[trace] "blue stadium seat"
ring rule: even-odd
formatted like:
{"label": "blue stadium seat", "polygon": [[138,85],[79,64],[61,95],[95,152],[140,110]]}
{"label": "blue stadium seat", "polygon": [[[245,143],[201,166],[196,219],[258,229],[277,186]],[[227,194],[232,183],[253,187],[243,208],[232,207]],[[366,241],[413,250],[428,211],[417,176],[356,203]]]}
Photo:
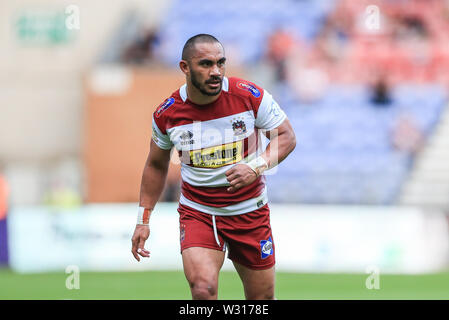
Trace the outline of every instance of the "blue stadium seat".
{"label": "blue stadium seat", "polygon": [[[410,86],[397,88],[393,93],[393,103],[388,108],[376,108],[369,100],[368,91],[359,87],[335,87],[328,90],[321,103],[313,106],[307,106],[295,103],[293,99],[285,99],[284,103],[290,102],[285,107],[297,135],[297,146],[294,152],[280,165],[276,175],[267,178],[271,200],[280,202],[364,204],[392,204],[396,200],[402,184],[408,173],[413,159],[410,155],[397,152],[392,148],[391,133],[397,120],[405,112],[412,114],[426,134],[430,133],[435,124],[447,98],[442,89],[435,86]],[[411,100],[419,103],[410,104]]]}
{"label": "blue stadium seat", "polygon": [[[219,37],[222,42],[241,40],[238,44],[243,55],[242,60],[246,63],[253,63],[262,57],[265,49],[265,41],[274,27],[286,27],[291,28],[300,36],[306,40],[313,39],[321,26],[322,20],[332,7],[324,1],[307,1],[279,0],[274,2],[266,0],[246,3],[242,6],[241,1],[233,0],[217,3],[211,1],[207,2],[195,0],[185,1],[178,0],[173,2],[170,13],[162,22],[162,26],[160,30],[160,38],[169,43],[181,47],[188,37],[198,33],[210,33]],[[176,65],[178,61],[169,50],[161,51],[162,59],[169,64]],[[171,28],[170,33],[164,28]]]}

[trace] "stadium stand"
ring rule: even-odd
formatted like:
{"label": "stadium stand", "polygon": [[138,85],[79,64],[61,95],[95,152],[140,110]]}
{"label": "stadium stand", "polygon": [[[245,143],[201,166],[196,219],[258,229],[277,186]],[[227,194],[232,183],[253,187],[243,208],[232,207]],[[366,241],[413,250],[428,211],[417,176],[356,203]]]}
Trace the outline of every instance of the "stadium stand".
{"label": "stadium stand", "polygon": [[[391,204],[395,202],[402,185],[412,167],[413,154],[396,150],[392,143],[392,131],[403,113],[416,119],[419,128],[427,135],[431,132],[446,102],[446,93],[440,86],[405,86],[396,88],[393,92],[393,100],[390,106],[383,108],[376,107],[369,100],[369,92],[363,88],[339,86],[329,89],[322,100],[313,104],[285,103],[283,105],[296,131],[298,143],[295,152],[282,163],[276,175],[268,176],[271,199],[280,202],[326,203],[340,203]],[[297,179],[289,179],[293,174]],[[415,104],[421,99],[423,103]]]}
{"label": "stadium stand", "polygon": [[[162,42],[159,50],[161,59],[171,65],[176,65],[179,60],[179,55],[186,39],[198,33],[208,33],[213,34],[229,47],[235,48],[238,52],[242,63],[252,63],[262,58],[264,52],[265,40],[272,31],[277,28],[286,29],[305,39],[314,39],[325,16],[332,9],[333,2],[324,0],[314,1],[307,0],[301,1],[289,1],[283,0],[274,2],[266,0],[246,3],[243,10],[235,10],[241,7],[240,1],[233,0],[220,3],[207,2],[195,0],[189,1],[175,0],[169,14],[161,26],[159,35]],[[169,46],[170,50],[166,50]]]}
{"label": "stadium stand", "polygon": [[[179,53],[186,39],[197,33],[210,33],[216,35],[244,65],[267,61],[267,41],[276,29],[289,33],[295,43],[291,49],[297,54],[289,61],[289,51],[285,54],[287,73],[286,81],[277,85],[273,92],[287,113],[296,131],[298,143],[296,150],[279,168],[277,174],[267,176],[271,199],[275,202],[363,204],[395,204],[403,186],[413,169],[414,158],[419,150],[418,145],[412,150],[403,150],[396,145],[396,131],[404,117],[411,120],[417,135],[425,141],[432,133],[447,103],[446,82],[442,66],[447,65],[449,56],[444,41],[449,24],[444,15],[443,1],[414,1],[405,11],[403,2],[375,1],[342,1],[280,0],[273,4],[270,0],[245,4],[244,10],[234,10],[239,1],[228,1],[217,6],[212,2],[188,1],[175,1],[159,32],[160,44],[157,50],[160,58],[171,66],[179,62]],[[331,85],[312,101],[305,101],[294,85],[295,77],[301,77],[306,68],[323,71]],[[386,75],[391,102],[384,105],[378,105],[372,101],[370,87],[373,82],[373,75]],[[366,30],[360,22],[360,15],[365,13],[365,7],[372,4],[379,5],[384,26],[378,31]]]}

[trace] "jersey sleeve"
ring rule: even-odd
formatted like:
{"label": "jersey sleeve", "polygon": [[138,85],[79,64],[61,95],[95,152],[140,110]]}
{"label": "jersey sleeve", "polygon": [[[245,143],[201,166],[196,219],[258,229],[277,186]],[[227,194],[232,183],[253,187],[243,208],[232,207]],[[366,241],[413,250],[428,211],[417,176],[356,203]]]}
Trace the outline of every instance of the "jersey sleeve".
{"label": "jersey sleeve", "polygon": [[159,128],[153,114],[152,127],[152,139],[159,148],[166,150],[170,150],[173,146],[173,144],[164,128]]}
{"label": "jersey sleeve", "polygon": [[278,103],[274,100],[272,96],[268,91],[264,90],[264,94],[256,113],[255,126],[258,128],[266,130],[270,130],[274,129],[280,125],[287,117],[284,111],[280,107]]}

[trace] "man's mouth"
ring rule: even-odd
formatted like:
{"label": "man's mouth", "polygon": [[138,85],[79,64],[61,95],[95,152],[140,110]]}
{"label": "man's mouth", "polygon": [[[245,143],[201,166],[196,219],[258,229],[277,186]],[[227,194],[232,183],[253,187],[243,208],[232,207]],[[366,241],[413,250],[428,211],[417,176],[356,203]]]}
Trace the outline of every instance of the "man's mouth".
{"label": "man's mouth", "polygon": [[220,86],[220,82],[209,82],[208,84],[210,87],[217,88]]}
{"label": "man's mouth", "polygon": [[215,80],[211,81],[207,81],[206,84],[208,84],[210,87],[215,88],[219,88],[220,84],[221,84],[221,80]]}

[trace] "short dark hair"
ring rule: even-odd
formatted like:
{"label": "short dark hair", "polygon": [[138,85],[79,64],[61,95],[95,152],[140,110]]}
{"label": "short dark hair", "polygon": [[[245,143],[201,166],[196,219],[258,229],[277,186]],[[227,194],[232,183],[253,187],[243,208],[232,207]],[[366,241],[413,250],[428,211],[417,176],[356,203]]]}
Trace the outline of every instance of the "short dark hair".
{"label": "short dark hair", "polygon": [[198,34],[188,39],[183,48],[182,53],[182,60],[189,60],[191,57],[192,52],[194,47],[196,43],[201,43],[208,42],[210,43],[217,42],[221,44],[219,40],[213,36],[209,34]]}

